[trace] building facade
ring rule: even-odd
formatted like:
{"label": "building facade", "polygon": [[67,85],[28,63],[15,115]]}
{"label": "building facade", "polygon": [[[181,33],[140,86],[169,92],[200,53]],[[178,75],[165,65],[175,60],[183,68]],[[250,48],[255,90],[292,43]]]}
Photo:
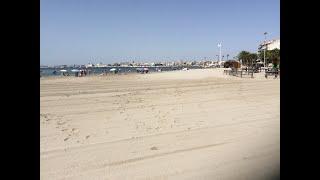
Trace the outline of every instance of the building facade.
{"label": "building facade", "polygon": [[267,49],[266,50],[280,49],[280,39],[273,39],[275,40],[270,40],[262,43],[262,44],[259,45],[259,50]]}

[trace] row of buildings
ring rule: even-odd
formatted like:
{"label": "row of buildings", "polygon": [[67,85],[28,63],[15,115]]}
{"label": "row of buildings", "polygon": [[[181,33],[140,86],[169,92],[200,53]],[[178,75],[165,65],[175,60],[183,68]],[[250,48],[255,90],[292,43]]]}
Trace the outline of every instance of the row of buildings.
{"label": "row of buildings", "polygon": [[[148,67],[157,66],[166,66],[170,67],[175,66],[197,66],[206,67],[217,66],[221,65],[225,61],[217,62],[217,60],[208,60],[192,61],[178,60],[180,61],[164,62],[133,62],[135,61],[129,62],[121,62],[110,64],[96,63],[98,64],[89,63],[86,65],[74,65],[70,66],[66,65],[53,66],[56,68],[65,68],[69,67],[80,68],[103,67],[112,67],[116,66],[125,67],[133,67],[150,66]],[[280,49],[280,39],[272,39],[274,40],[269,40],[264,42],[259,45],[258,49],[261,50],[267,49],[266,50]],[[46,68],[49,66],[42,66],[39,68]]]}
{"label": "row of buildings", "polygon": [[89,63],[86,65],[85,66],[86,68],[99,67],[116,67],[114,66],[123,67],[156,67],[163,66],[167,67],[184,66],[199,66],[203,67],[212,66],[218,65],[219,61],[218,63],[217,60],[208,60],[202,61],[204,60],[198,61],[189,61],[179,60],[181,61],[163,62],[156,62],[158,63],[152,62],[122,62],[110,64],[105,64],[101,63],[95,64]]}

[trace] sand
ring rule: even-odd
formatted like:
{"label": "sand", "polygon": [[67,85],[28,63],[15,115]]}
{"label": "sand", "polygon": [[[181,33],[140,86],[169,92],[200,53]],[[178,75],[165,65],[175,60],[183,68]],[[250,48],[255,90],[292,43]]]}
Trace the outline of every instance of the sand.
{"label": "sand", "polygon": [[265,79],[261,73],[253,78],[240,78],[223,75],[223,69],[203,69],[197,70],[139,74],[86,77],[41,78],[40,89],[41,112],[40,117],[40,175],[42,180],[57,179],[223,179],[231,180],[238,179],[267,179],[279,172],[280,158],[280,80],[271,78]]}

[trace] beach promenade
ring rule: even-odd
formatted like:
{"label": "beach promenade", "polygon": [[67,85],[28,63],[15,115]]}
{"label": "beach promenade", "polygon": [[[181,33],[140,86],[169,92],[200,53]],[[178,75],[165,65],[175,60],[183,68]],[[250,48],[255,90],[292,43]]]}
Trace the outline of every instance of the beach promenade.
{"label": "beach promenade", "polygon": [[280,80],[271,78],[265,79],[263,74],[255,75],[255,78],[241,78],[223,75],[223,69],[196,69],[194,70],[156,73],[83,77],[41,78],[40,83],[40,176],[42,180],[77,179],[122,179],[220,179],[233,180],[250,179],[268,179],[280,172]]}

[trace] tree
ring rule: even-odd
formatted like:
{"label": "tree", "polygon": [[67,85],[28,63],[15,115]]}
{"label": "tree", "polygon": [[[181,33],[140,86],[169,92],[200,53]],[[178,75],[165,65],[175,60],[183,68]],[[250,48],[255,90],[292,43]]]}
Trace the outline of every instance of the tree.
{"label": "tree", "polygon": [[[280,64],[280,49],[275,49],[271,50],[266,50],[266,62],[267,64],[272,63],[277,65]],[[259,55],[260,59],[262,59],[263,61],[264,56],[264,52],[262,49],[260,52],[259,50]]]}
{"label": "tree", "polygon": [[275,50],[271,50],[269,53],[269,57],[270,61],[271,62],[276,65],[280,64],[280,49],[273,49]]}
{"label": "tree", "polygon": [[249,58],[250,63],[249,61],[249,63],[251,67],[254,63],[254,61],[258,59],[258,55],[255,53],[250,53]]}
{"label": "tree", "polygon": [[258,55],[255,53],[251,53],[247,51],[242,51],[237,55],[239,56],[237,56],[239,60],[241,60],[243,65],[250,66],[254,63],[252,62],[258,58]]}
{"label": "tree", "polygon": [[241,64],[247,64],[248,62],[249,57],[250,53],[251,52],[246,51],[242,51],[238,54],[237,58],[243,63]]}

